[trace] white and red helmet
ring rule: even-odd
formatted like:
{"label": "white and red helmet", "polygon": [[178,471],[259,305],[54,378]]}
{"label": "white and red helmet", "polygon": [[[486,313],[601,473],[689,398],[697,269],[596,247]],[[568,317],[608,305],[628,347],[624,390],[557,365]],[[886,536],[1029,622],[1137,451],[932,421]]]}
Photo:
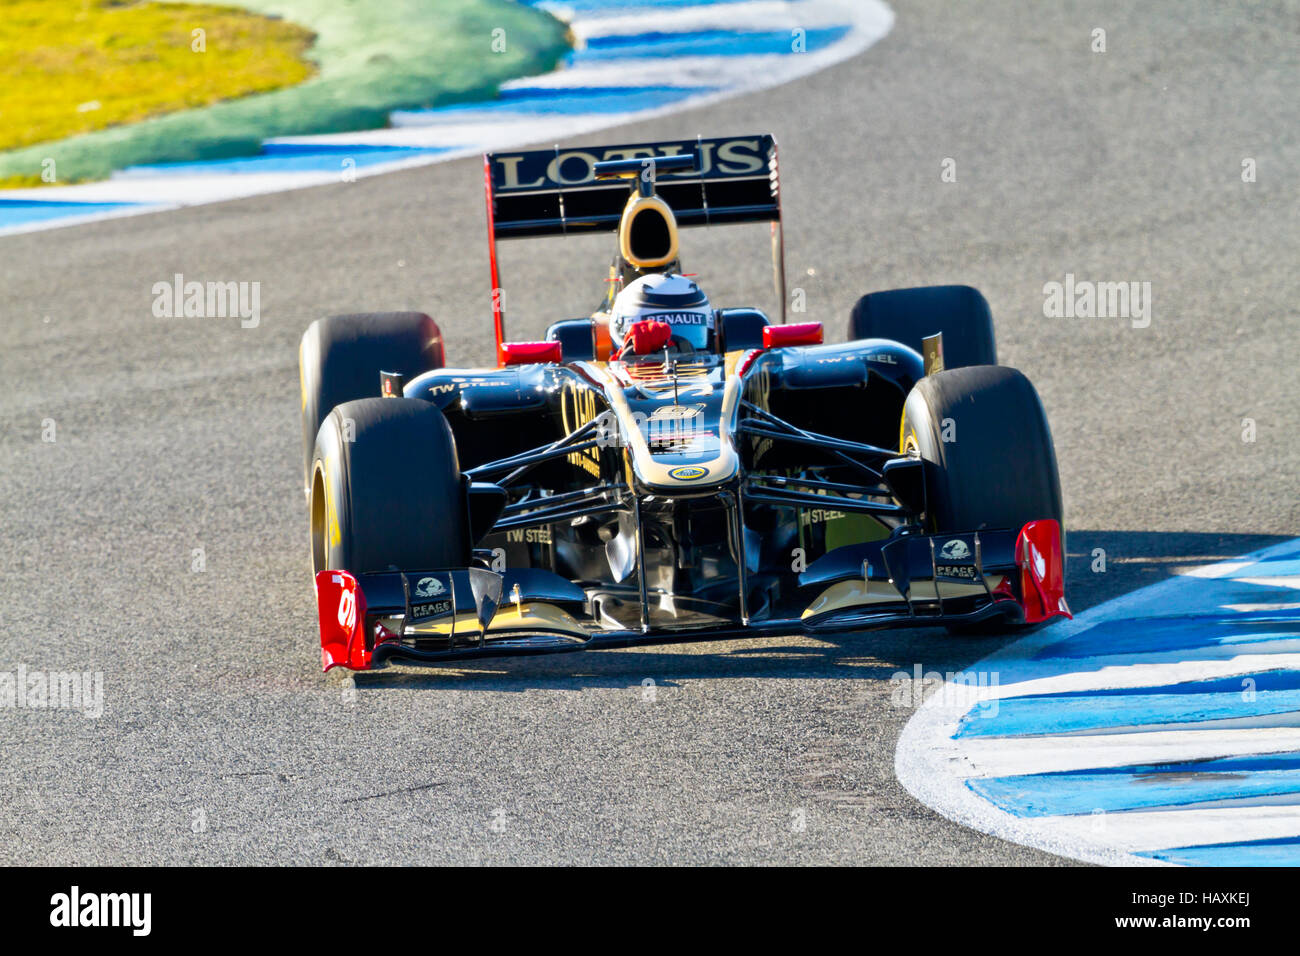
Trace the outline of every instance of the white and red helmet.
{"label": "white and red helmet", "polygon": [[615,298],[610,317],[610,333],[616,349],[622,349],[634,321],[649,320],[663,322],[670,326],[673,338],[683,340],[698,350],[707,350],[714,325],[714,312],[704,291],[691,279],[675,273],[656,273],[643,276],[628,284]]}

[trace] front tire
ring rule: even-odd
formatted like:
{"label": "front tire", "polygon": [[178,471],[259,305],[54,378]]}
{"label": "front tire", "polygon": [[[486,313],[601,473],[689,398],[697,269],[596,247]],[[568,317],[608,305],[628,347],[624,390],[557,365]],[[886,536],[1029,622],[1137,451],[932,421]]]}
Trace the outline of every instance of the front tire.
{"label": "front tire", "polygon": [[[931,534],[1003,528],[1016,533],[1030,520],[1053,519],[1060,523],[1064,551],[1065,531],[1058,467],[1047,418],[1035,389],[1022,373],[1009,367],[979,366],[943,371],[921,379],[910,392],[904,407],[901,434],[902,452],[917,452],[926,463],[927,510],[924,529]],[[950,628],[954,633],[988,633],[988,626],[962,626]]]}
{"label": "front tire", "polygon": [[344,403],[332,409],[321,426],[314,448],[311,475],[311,527],[313,574],[326,569],[343,569],[355,575],[386,570],[426,570],[468,567],[470,559],[467,501],[450,428],[439,408],[419,399],[369,399]]}

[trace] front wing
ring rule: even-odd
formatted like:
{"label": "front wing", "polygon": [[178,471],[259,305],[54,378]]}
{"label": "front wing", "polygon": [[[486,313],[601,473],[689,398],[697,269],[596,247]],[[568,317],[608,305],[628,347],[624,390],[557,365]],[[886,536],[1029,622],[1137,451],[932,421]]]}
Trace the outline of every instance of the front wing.
{"label": "front wing", "polygon": [[796,599],[766,616],[628,628],[603,623],[594,611],[599,598],[548,572],[528,570],[498,574],[479,568],[384,572],[356,577],[345,571],[323,570],[316,576],[323,668],[373,669],[392,659],[424,664],[475,658],[539,654],[640,645],[802,634],[815,635],[894,627],[947,625],[1003,619],[1009,624],[1035,624],[1070,613],[1064,597],[1064,560],[1059,523],[1041,519],[1016,530],[988,530],[946,535],[897,534],[886,541],[837,548],[800,574]]}

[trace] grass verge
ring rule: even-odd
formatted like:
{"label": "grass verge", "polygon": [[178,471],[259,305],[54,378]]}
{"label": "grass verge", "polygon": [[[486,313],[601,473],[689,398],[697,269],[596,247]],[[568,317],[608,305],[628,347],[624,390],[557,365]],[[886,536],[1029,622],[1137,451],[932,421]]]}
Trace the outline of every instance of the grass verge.
{"label": "grass verge", "polygon": [[[314,38],[309,29],[230,7],[149,2],[122,3],[111,0],[0,0],[0,62],[6,64],[0,90],[0,150],[9,150],[136,121],[177,110],[205,106],[223,100],[298,84],[316,72],[314,66],[302,57]],[[208,44],[225,54],[219,58],[204,55]]]}
{"label": "grass verge", "polygon": [[[267,137],[383,127],[391,110],[425,108],[492,96],[504,79],[552,70],[569,47],[565,25],[542,11],[508,0],[234,0],[249,12],[301,25],[315,33],[316,41],[305,54],[317,73],[296,86],[247,96],[0,153],[0,184],[15,185],[38,180],[52,159],[59,184],[106,177],[114,170],[137,164],[193,161],[255,155]],[[192,11],[190,29],[208,29],[206,49],[210,71],[233,70],[240,48],[214,44],[209,11],[223,9],[207,5],[171,4]],[[160,33],[129,48],[146,61],[166,45]],[[96,92],[103,110],[112,99]],[[98,7],[98,0],[78,0],[84,7]],[[7,7],[18,3],[0,3],[0,17]],[[53,0],[38,0],[43,11]]]}

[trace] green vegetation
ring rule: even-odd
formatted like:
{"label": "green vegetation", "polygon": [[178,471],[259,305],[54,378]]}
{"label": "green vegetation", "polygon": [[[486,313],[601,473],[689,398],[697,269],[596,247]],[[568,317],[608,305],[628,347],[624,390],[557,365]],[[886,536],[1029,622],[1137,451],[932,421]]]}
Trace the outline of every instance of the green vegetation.
{"label": "green vegetation", "polygon": [[[194,4],[116,3],[111,0],[0,0],[0,20],[15,10],[25,11],[23,25],[0,25],[0,64],[11,62],[4,38],[14,28],[34,65],[47,56],[65,64],[69,87],[55,113],[92,101],[104,112],[112,126],[53,141],[34,142],[31,130],[64,131],[37,121],[51,91],[29,81],[24,94],[0,101],[0,127],[21,126],[12,143],[29,145],[0,154],[0,184],[38,182],[45,159],[53,159],[59,183],[98,178],[132,164],[191,161],[256,154],[263,138],[382,127],[393,109],[425,108],[493,95],[501,82],[512,77],[550,71],[569,48],[565,26],[547,14],[508,0],[233,0],[246,10],[244,31],[217,26],[238,15],[227,7]],[[268,62],[265,73],[246,68],[276,42],[282,79],[295,62],[306,82],[272,91],[244,95],[269,86],[238,88],[237,82],[271,81],[277,68]],[[121,13],[143,18],[173,16],[175,10],[186,11],[179,19],[153,20],[147,33],[104,25]],[[205,60],[184,102],[175,64],[178,56]],[[143,73],[120,86],[106,84],[102,63],[116,62],[126,74],[131,63]],[[305,65],[294,59],[296,44],[312,34],[316,34]],[[89,43],[103,59],[80,61],[70,46]],[[192,29],[206,30],[206,52],[191,52]],[[216,100],[221,102],[132,122],[139,117]],[[68,13],[77,8],[87,16],[86,25],[67,26]],[[49,25],[56,10],[64,27]],[[204,89],[201,77],[222,85]]]}
{"label": "green vegetation", "polygon": [[[299,26],[227,7],[147,2],[125,4],[102,0],[0,0],[0,62],[5,63],[4,82],[0,84],[0,149],[12,149],[144,119],[156,115],[301,83],[315,71],[302,57],[314,36]],[[205,56],[191,49],[200,44],[227,52],[220,58]],[[192,32],[200,22],[205,32],[197,39]]]}

